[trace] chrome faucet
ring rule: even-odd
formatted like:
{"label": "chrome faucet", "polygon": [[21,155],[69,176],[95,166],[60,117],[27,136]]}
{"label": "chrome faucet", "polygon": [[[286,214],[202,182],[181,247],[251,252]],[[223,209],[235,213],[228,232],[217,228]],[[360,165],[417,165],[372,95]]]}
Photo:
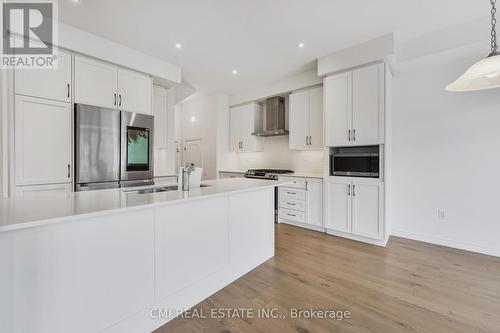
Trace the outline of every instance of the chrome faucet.
{"label": "chrome faucet", "polygon": [[182,175],[181,176],[182,191],[189,191],[189,180],[191,172],[193,172],[195,169],[195,165],[192,163],[187,163],[186,166],[181,168]]}

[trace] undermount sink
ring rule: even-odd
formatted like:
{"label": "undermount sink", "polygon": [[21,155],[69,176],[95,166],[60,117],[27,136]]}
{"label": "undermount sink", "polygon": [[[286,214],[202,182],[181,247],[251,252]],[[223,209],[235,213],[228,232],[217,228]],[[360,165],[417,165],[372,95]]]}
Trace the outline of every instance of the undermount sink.
{"label": "undermount sink", "polygon": [[[142,194],[146,194],[163,192],[172,191],[177,191],[178,189],[178,185],[170,185],[168,186],[156,187],[146,188],[135,190],[130,190],[124,191],[128,193]],[[201,188],[208,187],[211,185],[201,184],[200,186]]]}

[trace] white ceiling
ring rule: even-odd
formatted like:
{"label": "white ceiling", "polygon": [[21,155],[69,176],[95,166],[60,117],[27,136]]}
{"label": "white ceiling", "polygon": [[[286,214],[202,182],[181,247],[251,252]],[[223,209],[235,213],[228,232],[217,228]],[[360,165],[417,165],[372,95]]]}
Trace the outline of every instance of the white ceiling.
{"label": "white ceiling", "polygon": [[[231,93],[253,88],[314,67],[318,57],[390,32],[396,32],[396,41],[402,41],[481,17],[488,19],[489,1],[485,0],[263,0],[83,0],[76,5],[73,0],[59,0],[60,7],[59,18],[64,22],[180,66],[185,80],[201,91],[215,91]],[[305,42],[305,47],[301,50],[295,46],[300,42]],[[180,51],[174,47],[177,42],[183,45]],[[231,73],[233,67],[238,70],[237,76]]]}

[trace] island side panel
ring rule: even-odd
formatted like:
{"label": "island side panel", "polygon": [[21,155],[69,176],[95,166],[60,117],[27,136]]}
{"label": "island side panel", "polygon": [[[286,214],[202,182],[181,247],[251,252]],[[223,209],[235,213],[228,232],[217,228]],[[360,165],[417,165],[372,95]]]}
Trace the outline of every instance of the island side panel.
{"label": "island side panel", "polygon": [[236,274],[243,275],[274,256],[274,189],[266,189],[262,190],[237,194],[229,196],[229,218],[230,222],[229,226],[230,232],[230,264]]}
{"label": "island side panel", "polygon": [[[10,326],[1,330],[10,333],[41,332],[98,332],[115,323],[123,320],[154,304],[154,225],[152,208],[94,218],[83,219],[44,226],[3,233],[1,241],[7,240],[10,254],[8,258],[0,257],[0,271],[8,273],[7,286],[3,285],[1,290],[10,290],[11,297],[0,299],[0,309],[10,309],[0,313],[0,322],[8,322]],[[9,320],[3,316],[12,316]]]}
{"label": "island side panel", "polygon": [[[228,229],[227,196],[220,196],[157,208],[155,212],[156,256],[156,297],[158,301],[167,301],[169,296],[206,278],[211,274],[220,271],[229,264],[228,255]],[[208,296],[203,294],[198,297],[202,299]],[[178,307],[186,305],[180,304],[171,304]]]}

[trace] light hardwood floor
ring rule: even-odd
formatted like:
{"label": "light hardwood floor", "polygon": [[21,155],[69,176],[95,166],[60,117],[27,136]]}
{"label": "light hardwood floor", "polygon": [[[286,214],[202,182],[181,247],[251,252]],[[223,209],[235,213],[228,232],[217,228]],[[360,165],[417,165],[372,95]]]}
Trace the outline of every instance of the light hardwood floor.
{"label": "light hardwood floor", "polygon": [[175,319],[159,329],[154,333],[181,332],[199,333],[224,332],[271,332],[351,332],[355,333],[368,332],[433,332],[437,333],[458,332],[500,332],[500,258],[492,257],[395,237],[391,238],[387,248],[381,248],[281,224],[276,229],[276,256],[194,307],[208,315],[211,308],[278,308],[281,314],[289,315],[292,308],[350,310],[352,319],[339,321],[332,319],[257,319],[253,318],[215,319]]}

